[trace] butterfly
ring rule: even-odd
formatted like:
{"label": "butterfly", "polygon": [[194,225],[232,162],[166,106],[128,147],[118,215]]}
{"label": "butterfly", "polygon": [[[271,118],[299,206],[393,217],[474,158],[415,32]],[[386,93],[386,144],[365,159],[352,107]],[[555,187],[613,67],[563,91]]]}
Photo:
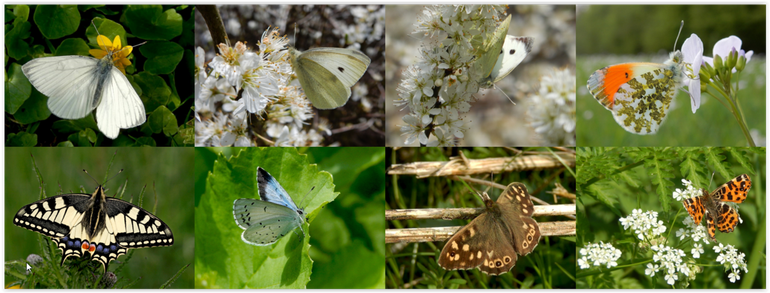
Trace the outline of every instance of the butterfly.
{"label": "butterfly", "polygon": [[245,198],[236,199],[233,204],[233,214],[236,224],[245,231],[241,234],[241,239],[248,244],[260,246],[266,246],[274,243],[294,229],[299,227],[303,234],[302,225],[305,221],[304,210],[297,207],[289,195],[278,182],[266,171],[258,166],[257,171],[258,192],[261,200]]}
{"label": "butterfly", "polygon": [[493,87],[495,83],[500,81],[505,77],[523,61],[531,50],[533,38],[527,37],[520,37],[507,35],[508,30],[511,19],[510,15],[507,17],[488,40],[484,40],[482,44],[477,48],[476,57],[477,58],[474,64],[474,69],[481,74],[479,85],[485,88]]}
{"label": "butterfly", "polygon": [[[664,63],[655,63],[639,62],[618,64],[599,69],[590,76],[587,82],[587,87],[592,96],[603,106],[611,112],[617,123],[627,131],[636,134],[652,134],[656,133],[668,114],[677,89],[684,86],[685,77],[697,79],[685,70],[692,66],[686,62],[683,53],[675,49]],[[684,21],[679,31],[681,33]],[[696,57],[693,62],[698,62]]]}
{"label": "butterfly", "polygon": [[316,48],[301,52],[290,46],[289,50],[291,63],[304,92],[315,108],[320,109],[332,109],[340,107],[346,104],[351,95],[350,87],[356,84],[366,71],[371,61],[369,57],[357,50],[350,49],[326,47]]}
{"label": "butterfly", "polygon": [[121,46],[120,36],[116,36],[112,42],[105,35],[98,35],[97,40],[100,49],[92,49],[88,52],[96,58],[85,56],[59,56],[36,58],[31,60],[22,66],[23,73],[37,90],[48,97],[47,104],[52,114],[64,119],[81,119],[96,110],[97,127],[109,139],[116,139],[120,130],[142,125],[146,120],[145,108],[142,101],[125,75],[124,67],[132,64],[127,58],[132,53],[133,46]]}
{"label": "butterfly", "polygon": [[93,194],[62,194],[34,202],[21,208],[15,215],[13,221],[14,225],[51,237],[63,254],[61,266],[68,257],[82,257],[89,253],[91,259],[101,263],[105,271],[111,261],[126,253],[130,249],[173,245],[174,239],[170,228],[156,216],[136,205],[113,197],[106,197],[103,186],[99,185]]}
{"label": "butterfly", "polygon": [[705,213],[708,233],[711,239],[716,243],[715,234],[716,229],[724,233],[728,233],[733,231],[739,220],[739,216],[736,210],[723,202],[730,202],[741,203],[747,198],[747,194],[751,186],[751,180],[747,174],[742,174],[729,181],[710,193],[706,189],[702,189],[703,195],[686,199],[682,203],[695,223],[699,225]]}
{"label": "butterfly", "polygon": [[478,267],[484,273],[490,275],[498,275],[508,272],[515,264],[517,260],[517,254],[524,256],[532,252],[538,244],[541,235],[537,222],[531,217],[534,211],[534,207],[526,188],[523,183],[510,183],[495,203],[486,193],[481,194],[485,204],[485,211],[453,235],[444,246],[438,260],[438,264],[446,270],[471,269]]}

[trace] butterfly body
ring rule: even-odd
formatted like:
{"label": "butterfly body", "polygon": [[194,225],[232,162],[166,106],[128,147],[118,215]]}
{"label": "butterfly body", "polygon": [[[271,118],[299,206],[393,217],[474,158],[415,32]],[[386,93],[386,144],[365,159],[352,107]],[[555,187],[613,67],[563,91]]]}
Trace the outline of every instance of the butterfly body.
{"label": "butterfly body", "polygon": [[271,245],[296,228],[299,227],[303,234],[302,225],[305,221],[303,209],[297,207],[289,195],[275,179],[266,171],[258,166],[257,171],[257,178],[260,200],[244,198],[236,199],[233,204],[233,213],[236,224],[244,231],[241,236],[242,240],[248,244],[259,246]]}
{"label": "butterfly body", "polygon": [[496,202],[491,200],[488,196],[484,197],[486,211],[462,228],[449,239],[442,250],[438,260],[439,265],[448,270],[467,269],[472,269],[477,267],[483,272],[490,275],[499,275],[507,272],[514,266],[519,255],[526,255],[533,251],[537,245],[541,235],[536,221],[530,217],[534,211],[533,206],[525,186],[520,183],[511,183],[501,195]]}
{"label": "butterfly body", "polygon": [[69,256],[82,257],[89,253],[91,259],[100,262],[105,270],[111,261],[126,253],[128,249],[163,246],[171,246],[174,241],[172,232],[164,222],[144,209],[122,200],[105,196],[103,187],[99,186],[93,194],[64,194],[47,198],[22,207],[16,214],[13,221],[17,226],[51,237],[63,254],[61,265]]}
{"label": "butterfly body", "polygon": [[705,189],[701,190],[704,195],[683,200],[683,205],[696,224],[700,224],[705,216],[707,223],[707,230],[711,239],[716,243],[715,234],[716,229],[724,233],[728,233],[732,232],[739,221],[739,216],[736,210],[724,202],[729,202],[742,203],[746,198],[751,185],[751,181],[748,175],[742,174],[719,187],[714,192],[710,193]]}
{"label": "butterfly body", "polygon": [[590,76],[587,83],[587,87],[592,96],[603,106],[612,113],[617,123],[627,131],[636,134],[655,134],[668,114],[672,102],[676,93],[676,89],[680,87],[684,76],[684,66],[683,57],[680,51],[670,53],[670,58],[664,64],[643,62],[618,64],[599,69]]}

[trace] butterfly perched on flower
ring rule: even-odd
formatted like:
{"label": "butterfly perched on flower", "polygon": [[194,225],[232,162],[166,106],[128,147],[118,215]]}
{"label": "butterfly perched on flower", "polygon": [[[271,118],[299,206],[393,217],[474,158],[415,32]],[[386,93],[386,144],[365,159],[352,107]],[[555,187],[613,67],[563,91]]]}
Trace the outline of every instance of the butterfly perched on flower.
{"label": "butterfly perched on flower", "polygon": [[746,174],[742,174],[722,185],[714,191],[710,193],[706,189],[702,189],[703,195],[686,199],[683,201],[683,205],[696,224],[700,224],[704,215],[706,216],[708,234],[714,242],[717,242],[715,238],[715,233],[716,229],[724,233],[728,233],[733,231],[739,220],[739,215],[735,209],[724,202],[742,203],[747,198],[747,194],[751,186],[751,178]]}
{"label": "butterfly perched on flower", "polygon": [[[603,106],[611,112],[617,123],[627,131],[636,134],[653,134],[657,132],[660,126],[668,115],[677,89],[687,84],[692,101],[694,111],[700,103],[700,89],[697,77],[702,57],[702,41],[694,34],[683,44],[683,51],[675,50],[664,63],[635,62],[618,64],[605,67],[594,72],[587,81],[587,87],[592,96]],[[691,52],[685,48],[695,47],[700,44],[700,52]]]}

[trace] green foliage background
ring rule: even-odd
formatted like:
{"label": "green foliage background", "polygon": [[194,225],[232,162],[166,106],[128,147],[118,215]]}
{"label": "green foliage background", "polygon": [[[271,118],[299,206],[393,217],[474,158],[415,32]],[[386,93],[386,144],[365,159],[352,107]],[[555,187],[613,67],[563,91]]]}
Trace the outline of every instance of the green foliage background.
{"label": "green foliage background", "polygon": [[[34,232],[15,226],[12,222],[13,217],[20,208],[39,199],[40,189],[38,178],[33,171],[31,154],[34,158],[41,173],[47,197],[65,193],[93,193],[98,185],[89,176],[83,173],[84,168],[101,184],[106,176],[113,177],[120,169],[124,171],[105,185],[108,196],[114,196],[119,186],[128,185],[123,199],[137,204],[142,189],[146,187],[141,207],[152,212],[157,197],[157,209],[154,213],[170,227],[174,235],[175,245],[168,247],[159,247],[128,250],[133,254],[130,259],[125,255],[112,262],[107,271],[113,270],[125,261],[126,266],[116,274],[122,285],[136,281],[130,288],[158,288],[183,267],[192,263],[194,250],[193,207],[193,150],[188,148],[115,148],[76,149],[42,148],[5,148],[5,261],[24,261],[30,253],[42,255],[40,241],[48,238]],[[98,276],[103,273],[101,265],[93,260],[88,267],[75,267],[79,260],[67,259],[64,267],[60,267],[61,254],[57,249],[52,260],[63,275],[84,272]],[[193,267],[188,267],[181,276],[170,288],[193,288]],[[6,284],[19,279],[8,274],[8,269],[18,269],[6,264]],[[117,151],[113,165],[107,175],[109,163]]]}
{"label": "green foliage background", "polygon": [[[437,256],[443,247],[443,242],[411,243],[405,246],[401,244],[387,244],[387,288],[413,288],[418,289],[455,288],[534,288],[541,289],[564,288],[575,288],[575,237],[547,237],[543,236],[537,248],[527,256],[520,256],[510,272],[497,276],[489,276],[477,269],[469,270],[446,271],[437,264]],[[483,203],[480,197],[471,191],[461,182],[444,177],[431,177],[417,180],[414,176],[401,176],[391,175],[386,178],[388,209],[482,207]],[[560,183],[568,190],[574,190],[574,176],[568,171],[561,168],[494,175],[493,181],[506,186],[513,182],[523,182],[532,196],[553,203],[553,195],[545,192],[554,189],[554,182]],[[456,156],[455,151],[461,151],[470,159],[513,156],[513,152],[504,148],[478,148],[449,149],[439,148],[410,148],[388,149],[388,165],[427,161],[448,161],[450,156]],[[425,227],[458,226],[469,224],[470,220],[455,220],[450,223],[444,220],[408,220],[404,221],[388,221],[388,229],[397,229]],[[536,217],[539,223],[551,221],[570,221],[563,217]],[[490,189],[489,195],[495,201],[502,191]],[[547,151],[542,148],[525,148],[524,151]],[[486,188],[469,184],[481,192]],[[558,204],[571,204],[562,198]]]}
{"label": "green foliage background", "polygon": [[[672,194],[676,188],[684,189],[681,179],[690,180],[695,188],[706,188],[710,192],[737,176],[746,172],[753,181],[747,200],[738,205],[742,221],[731,234],[717,231],[716,239],[725,245],[730,244],[745,254],[749,272],[741,275],[741,281],[730,283],[722,266],[714,260],[716,256],[711,245],[704,245],[704,252],[698,262],[703,264],[703,271],[690,284],[690,288],[765,288],[766,262],[766,210],[766,148],[622,148],[578,148],[577,166],[578,222],[578,249],[590,243],[611,243],[624,254],[618,261],[619,266],[628,265],[650,258],[642,255],[633,255],[637,238],[624,230],[619,222],[619,218],[627,216],[635,209],[658,211],[658,218],[667,225],[666,233],[671,233],[671,238],[675,238],[675,231],[684,226],[681,221],[690,216],[681,203],[674,200]],[[645,265],[638,265],[612,270],[602,270],[602,273],[586,270],[578,271],[578,288],[614,288],[619,289],[668,288],[662,275],[657,275],[652,279],[644,274]],[[712,173],[716,173],[711,183]],[[670,239],[667,245],[673,245]]]}
{"label": "green foliage background", "polygon": [[[192,145],[193,137],[192,119],[194,55],[193,50],[193,7],[185,5],[173,6],[148,5],[108,6],[102,5],[5,5],[5,78],[6,146],[144,146],[166,145],[171,146]],[[65,120],[52,115],[47,106],[47,97],[36,90],[21,71],[21,66],[33,58],[52,56],[79,55],[90,56],[88,49],[97,48],[95,28],[91,25],[92,19],[102,34],[113,40],[115,36],[120,36],[122,45],[136,45],[144,41],[148,43],[134,48],[130,58],[132,65],[126,68],[127,77],[141,98],[148,116],[146,122],[139,127],[122,130],[121,135],[114,140],[106,139],[98,129],[93,113],[79,120]]]}
{"label": "green foliage background", "polygon": [[673,47],[681,21],[684,20],[684,25],[677,47],[681,48],[682,42],[692,33],[696,33],[704,43],[704,55],[711,56],[713,45],[719,40],[734,34],[742,39],[743,47],[747,50],[754,50],[755,54],[764,54],[766,50],[766,7],[762,5],[579,5],[578,9],[577,26],[577,55],[602,54],[641,54],[668,53]]}
{"label": "green foliage background", "polygon": [[[195,148],[196,202],[196,235],[203,235],[196,244],[196,288],[384,288],[384,216],[384,148],[347,148],[207,148]],[[309,237],[290,234],[270,246],[253,246],[241,241],[241,230],[232,219],[232,202],[238,198],[259,198],[256,188],[256,166],[264,167],[287,191],[299,207],[304,208],[311,222],[303,226]],[[317,187],[310,194],[316,196],[302,203],[302,198],[313,186]],[[300,238],[303,247],[297,246]],[[229,188],[225,179],[230,180]]]}

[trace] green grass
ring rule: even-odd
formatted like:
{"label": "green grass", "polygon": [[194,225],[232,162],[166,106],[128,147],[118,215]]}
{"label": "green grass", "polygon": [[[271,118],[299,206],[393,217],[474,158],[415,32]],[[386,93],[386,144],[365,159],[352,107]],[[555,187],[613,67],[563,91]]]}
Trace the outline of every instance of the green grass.
{"label": "green grass", "polygon": [[[674,105],[657,133],[653,135],[638,135],[627,132],[616,123],[611,113],[602,106],[591,96],[586,87],[587,80],[594,71],[609,65],[630,62],[663,62],[667,57],[661,56],[623,56],[603,55],[578,57],[576,78],[578,91],[577,106],[577,144],[581,146],[748,146],[748,143],[733,115],[718,101],[709,95],[702,95],[702,104],[696,113],[692,113],[689,96],[679,89],[675,98]],[[765,58],[755,57],[747,65],[745,71],[736,79],[740,80],[739,103],[744,113],[747,125],[750,130],[756,130],[761,134],[761,138],[754,138],[756,145],[764,145],[764,138],[766,131],[766,110]]]}

